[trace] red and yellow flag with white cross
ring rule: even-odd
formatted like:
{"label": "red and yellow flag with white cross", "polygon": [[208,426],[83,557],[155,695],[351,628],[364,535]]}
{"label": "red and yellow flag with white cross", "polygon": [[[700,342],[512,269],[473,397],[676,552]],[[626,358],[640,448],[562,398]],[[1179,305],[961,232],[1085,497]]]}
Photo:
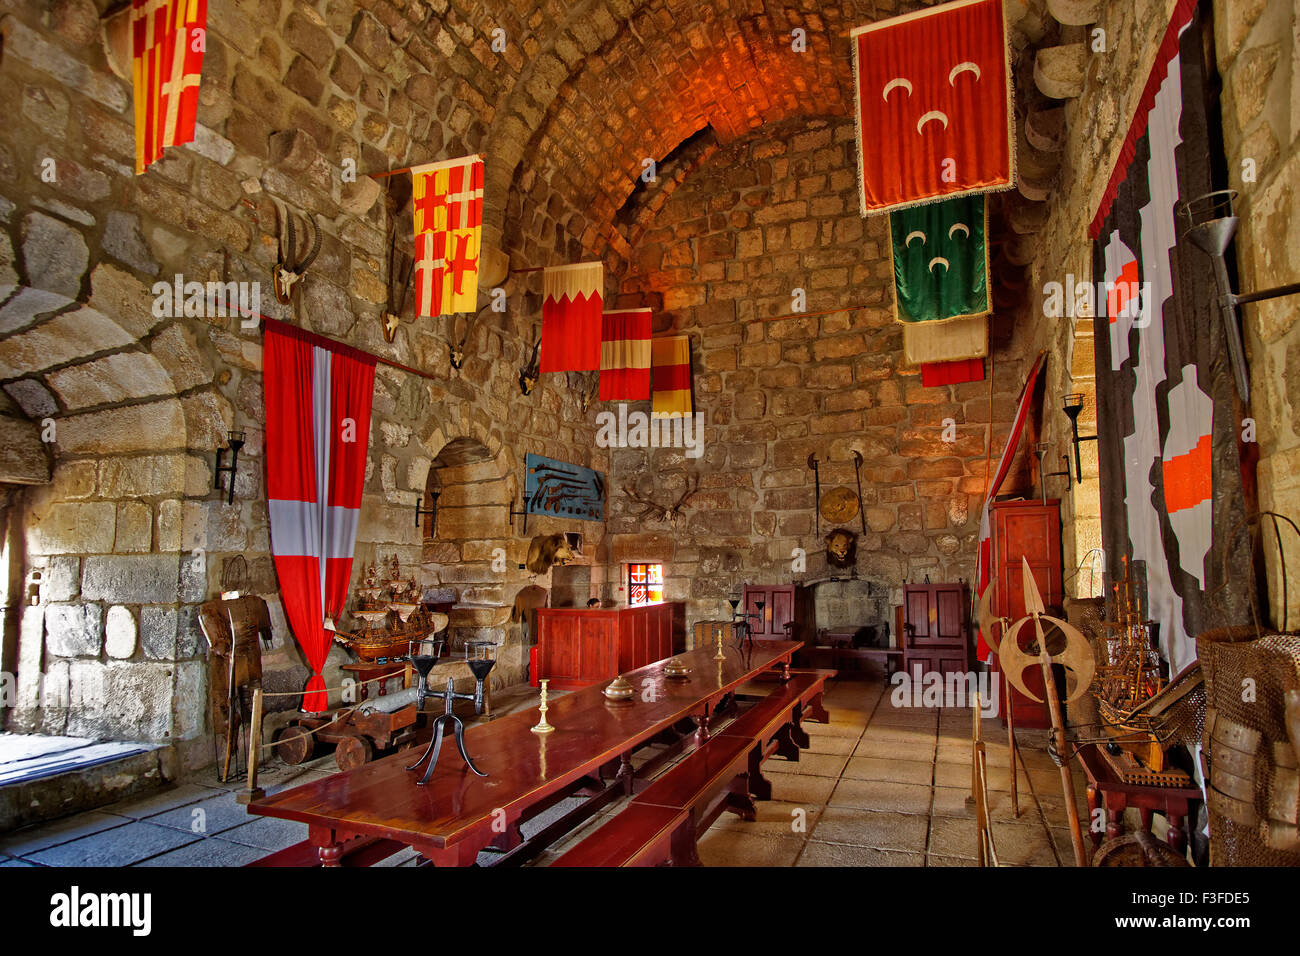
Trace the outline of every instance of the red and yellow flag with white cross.
{"label": "red and yellow flag with white cross", "polygon": [[414,273],[417,299],[417,316],[436,316],[476,310],[482,223],[484,164],[477,154],[412,168],[415,245]]}
{"label": "red and yellow flag with white cross", "polygon": [[132,58],[136,151],[136,173],[141,174],[152,163],[161,158],[165,147],[192,142],[194,135],[203,58],[206,47],[206,0],[133,0],[131,12]]}

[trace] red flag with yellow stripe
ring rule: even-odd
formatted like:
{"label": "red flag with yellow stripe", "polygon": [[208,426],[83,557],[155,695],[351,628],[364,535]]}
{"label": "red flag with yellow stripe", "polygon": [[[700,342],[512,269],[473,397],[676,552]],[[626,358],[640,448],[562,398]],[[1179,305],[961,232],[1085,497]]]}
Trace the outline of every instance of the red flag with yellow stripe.
{"label": "red flag with yellow stripe", "polygon": [[191,142],[194,137],[202,65],[206,44],[206,0],[133,0],[131,15],[134,107],[136,146],[136,174],[143,173],[149,165],[159,159],[166,147]]}
{"label": "red flag with yellow stripe", "polygon": [[652,339],[652,366],[653,382],[652,417],[658,419],[692,415],[690,347],[688,335],[675,335]]}
{"label": "red flag with yellow stripe", "polygon": [[415,245],[415,276],[417,317],[476,311],[481,238],[484,172],[484,163],[477,154],[412,168]]}

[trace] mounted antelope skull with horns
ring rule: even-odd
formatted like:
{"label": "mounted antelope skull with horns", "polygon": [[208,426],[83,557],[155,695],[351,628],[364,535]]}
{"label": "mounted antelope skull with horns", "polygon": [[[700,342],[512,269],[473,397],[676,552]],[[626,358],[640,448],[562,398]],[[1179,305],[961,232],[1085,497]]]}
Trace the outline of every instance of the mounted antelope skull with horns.
{"label": "mounted antelope skull with horns", "polygon": [[539,380],[539,363],[541,341],[539,337],[532,347],[531,355],[528,361],[520,370],[518,379],[521,393],[526,396],[530,395]]}
{"label": "mounted antelope skull with horns", "polygon": [[282,201],[275,199],[274,203],[276,208],[278,229],[278,260],[272,271],[274,292],[277,300],[283,304],[290,304],[295,287],[319,254],[321,243],[321,234],[314,216],[306,214],[304,222],[310,226],[311,239],[304,236],[304,245],[308,248],[304,256],[297,248],[294,213],[290,212]]}

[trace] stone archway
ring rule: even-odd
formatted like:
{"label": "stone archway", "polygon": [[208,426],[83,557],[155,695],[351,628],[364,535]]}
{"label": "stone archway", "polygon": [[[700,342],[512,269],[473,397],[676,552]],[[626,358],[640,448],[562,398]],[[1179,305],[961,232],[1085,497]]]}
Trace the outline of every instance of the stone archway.
{"label": "stone archway", "polygon": [[[6,399],[38,430],[54,458],[48,483],[24,489],[21,500],[24,573],[40,571],[34,601],[23,608],[14,662],[18,672],[18,698],[7,727],[22,732],[178,743],[200,738],[204,732],[203,653],[187,625],[190,609],[205,598],[212,528],[223,508],[209,503],[211,470],[202,453],[219,446],[233,422],[233,411],[214,385],[214,369],[189,321],[156,315],[149,288],[121,268],[102,262],[88,274],[89,295],[69,287],[60,292],[21,283],[0,295],[0,382]],[[236,491],[247,494],[251,469],[244,467]]]}

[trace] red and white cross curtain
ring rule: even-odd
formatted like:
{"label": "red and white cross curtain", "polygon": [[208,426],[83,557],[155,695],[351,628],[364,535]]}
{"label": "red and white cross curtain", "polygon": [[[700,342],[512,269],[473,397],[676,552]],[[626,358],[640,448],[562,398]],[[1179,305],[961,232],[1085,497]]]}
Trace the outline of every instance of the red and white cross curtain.
{"label": "red and white cross curtain", "polygon": [[315,714],[328,708],[322,671],[332,638],[324,623],[344,610],[351,570],[366,467],[375,367],[374,357],[268,318],[264,322],[267,487],[272,549],[286,618],[313,671],[304,692],[302,711]]}

